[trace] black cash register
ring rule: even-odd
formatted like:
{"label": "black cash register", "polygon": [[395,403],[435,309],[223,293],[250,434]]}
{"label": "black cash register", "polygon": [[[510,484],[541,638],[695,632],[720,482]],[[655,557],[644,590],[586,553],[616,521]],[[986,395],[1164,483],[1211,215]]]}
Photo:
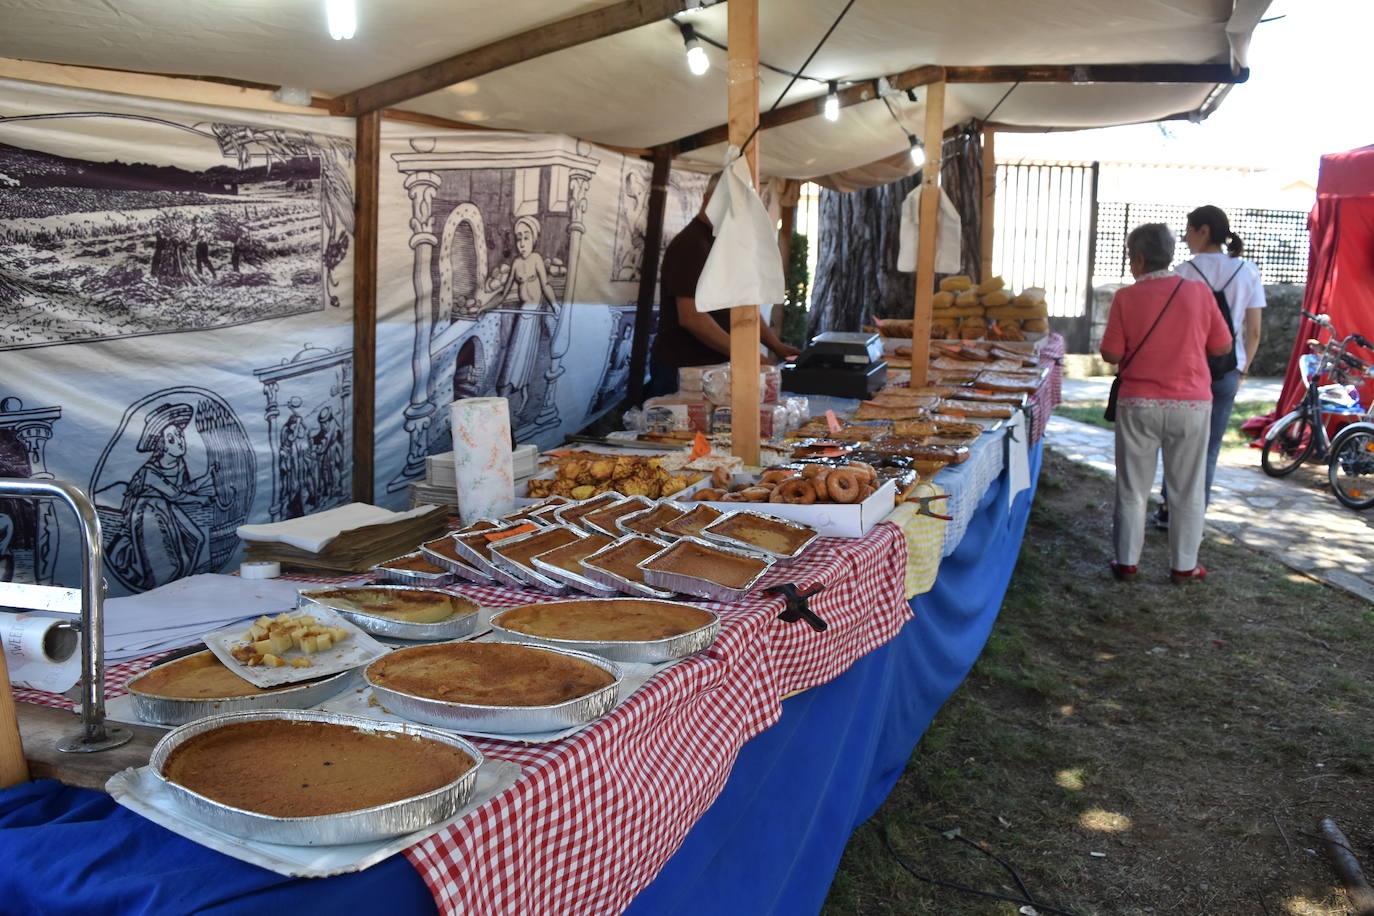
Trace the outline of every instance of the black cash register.
{"label": "black cash register", "polygon": [[808,347],[790,364],[783,366],[781,385],[784,391],[800,394],[817,394],[848,398],[869,399],[886,384],[887,368],[880,335],[864,333],[825,332],[814,337]]}

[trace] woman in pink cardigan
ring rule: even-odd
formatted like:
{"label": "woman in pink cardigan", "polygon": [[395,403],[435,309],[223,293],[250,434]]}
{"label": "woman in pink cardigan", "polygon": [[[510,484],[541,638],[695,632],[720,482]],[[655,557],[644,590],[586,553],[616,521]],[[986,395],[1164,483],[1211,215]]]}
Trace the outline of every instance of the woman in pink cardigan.
{"label": "woman in pink cardigan", "polygon": [[1170,497],[1169,543],[1172,581],[1183,582],[1204,578],[1207,570],[1197,563],[1205,509],[1207,449],[1212,393],[1206,355],[1222,355],[1231,349],[1231,336],[1206,284],[1179,277],[1169,269],[1174,253],[1174,237],[1165,224],[1144,224],[1131,231],[1126,243],[1134,284],[1115,293],[1100,351],[1104,360],[1120,366],[1121,383],[1115,427],[1116,496],[1114,519],[1115,559],[1109,564],[1116,580],[1134,579],[1144,539],[1148,499],[1159,453],[1163,452],[1164,477]]}

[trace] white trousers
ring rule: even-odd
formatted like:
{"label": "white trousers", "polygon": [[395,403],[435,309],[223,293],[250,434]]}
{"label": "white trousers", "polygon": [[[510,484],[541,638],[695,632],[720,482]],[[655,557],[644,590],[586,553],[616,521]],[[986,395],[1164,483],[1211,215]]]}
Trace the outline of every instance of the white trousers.
{"label": "white trousers", "polygon": [[1116,497],[1114,517],[1114,547],[1118,564],[1136,566],[1143,547],[1148,501],[1159,453],[1163,451],[1164,480],[1169,494],[1169,544],[1172,570],[1187,571],[1196,567],[1205,511],[1206,473],[1210,408],[1198,409],[1182,406],[1146,406],[1124,402],[1119,405],[1115,429]]}

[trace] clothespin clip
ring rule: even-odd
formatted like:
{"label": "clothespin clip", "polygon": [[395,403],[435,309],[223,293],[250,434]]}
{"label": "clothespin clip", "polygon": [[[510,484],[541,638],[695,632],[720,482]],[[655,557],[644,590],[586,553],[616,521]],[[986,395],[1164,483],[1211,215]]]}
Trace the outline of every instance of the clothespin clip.
{"label": "clothespin clip", "polygon": [[941,494],[937,495],[908,497],[908,501],[914,501],[917,505],[916,514],[923,515],[941,520],[950,521],[954,520],[952,516],[937,513],[931,509],[930,503],[935,500],[944,499],[949,499],[948,494]]}
{"label": "clothespin clip", "polygon": [[794,622],[803,618],[816,632],[824,631],[828,626],[827,622],[808,608],[807,599],[825,588],[826,584],[818,584],[801,593],[794,583],[783,583],[764,590],[769,593],[775,593],[783,595],[786,601],[786,607],[776,618],[785,622]]}

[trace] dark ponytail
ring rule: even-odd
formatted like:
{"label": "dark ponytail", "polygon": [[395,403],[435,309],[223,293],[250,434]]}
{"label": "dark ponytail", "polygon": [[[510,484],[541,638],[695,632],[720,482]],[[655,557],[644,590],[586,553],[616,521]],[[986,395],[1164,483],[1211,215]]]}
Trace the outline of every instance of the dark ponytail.
{"label": "dark ponytail", "polygon": [[1227,215],[1218,207],[1211,205],[1204,205],[1190,212],[1187,217],[1187,224],[1196,230],[1205,226],[1208,230],[1210,242],[1224,247],[1230,257],[1239,257],[1243,249],[1243,243],[1240,237],[1232,232]]}

